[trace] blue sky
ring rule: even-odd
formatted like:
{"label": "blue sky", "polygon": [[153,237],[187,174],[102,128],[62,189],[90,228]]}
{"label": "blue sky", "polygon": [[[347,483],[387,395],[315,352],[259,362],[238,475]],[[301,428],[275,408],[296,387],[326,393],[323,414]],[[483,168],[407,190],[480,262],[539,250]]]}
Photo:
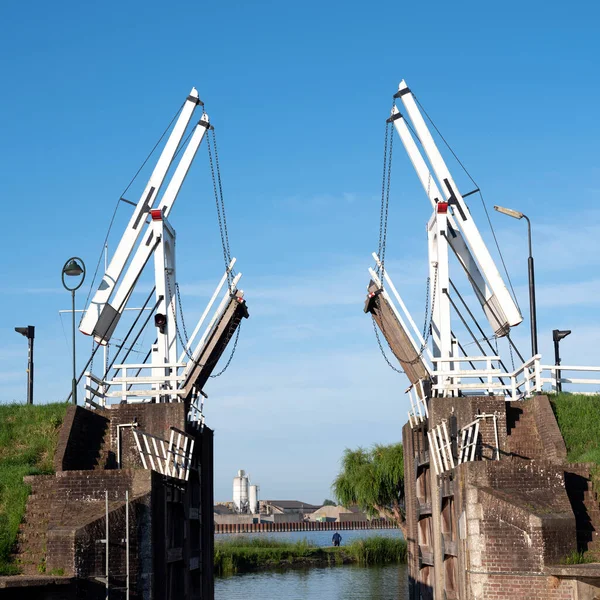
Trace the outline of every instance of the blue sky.
{"label": "blue sky", "polygon": [[[488,202],[520,209],[532,218],[538,285],[540,349],[550,363],[552,328],[573,329],[562,345],[565,363],[600,364],[598,307],[600,294],[598,121],[598,3],[584,2],[570,8],[559,2],[449,3],[242,3],[4,3],[0,9],[2,172],[0,190],[4,211],[0,344],[0,402],[24,401],[26,345],[13,326],[36,325],[36,402],[64,399],[70,387],[69,318],[57,316],[70,303],[60,283],[60,268],[70,255],[80,255],[93,271],[117,198],[192,86],[197,86],[218,136],[232,248],[240,269],[252,319],[243,325],[238,352],[228,373],[208,386],[207,423],[215,429],[216,499],[231,498],[231,478],[240,467],[247,470],[265,498],[296,498],[317,503],[327,496],[344,447],[399,441],[406,416],[405,379],[389,370],[379,354],[369,319],[362,312],[370,255],[377,245],[384,123],[400,78],[406,78],[480,185]],[[203,309],[207,292],[220,276],[222,260],[206,150],[202,147],[170,219],[178,233],[178,268],[187,322],[192,323]],[[396,137],[387,263],[418,324],[422,322],[426,270],[425,224],[431,209]],[[525,224],[494,214],[493,219],[523,310],[527,307]],[[109,242],[114,247],[130,214],[122,205]],[[473,198],[471,208],[487,242],[492,243],[481,207]],[[524,351],[528,348],[528,322],[513,334]],[[78,335],[80,364],[90,351],[89,339]],[[454,163],[448,161],[463,192],[468,188]],[[142,180],[127,196],[137,200]]]}

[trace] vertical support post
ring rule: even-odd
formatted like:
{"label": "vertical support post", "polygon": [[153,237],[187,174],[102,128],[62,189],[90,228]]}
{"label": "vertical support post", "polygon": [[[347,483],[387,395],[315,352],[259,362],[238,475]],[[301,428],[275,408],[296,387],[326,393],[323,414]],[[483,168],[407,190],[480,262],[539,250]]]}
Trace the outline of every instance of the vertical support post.
{"label": "vertical support post", "polygon": [[105,490],[105,551],[105,555],[106,565],[105,570],[106,600],[109,600],[109,520],[108,497],[108,490]]}
{"label": "vertical support post", "polygon": [[[559,336],[555,334],[556,329],[553,333],[553,337],[555,358],[555,366],[559,367],[561,363],[559,351]],[[561,372],[559,368],[554,371],[555,375],[555,385],[557,394],[562,392]]]}
{"label": "vertical support post", "polygon": [[539,355],[534,356],[535,383],[536,392],[541,392],[542,390],[541,372]]}
{"label": "vertical support post", "polygon": [[73,370],[72,375],[72,403],[77,406],[77,392],[76,369],[76,347],[75,324],[75,289],[71,289],[72,299],[72,343],[73,355],[72,360],[73,364],[72,366]]}
{"label": "vertical support post", "polygon": [[445,238],[447,233],[448,202],[439,202],[428,225],[430,277],[432,287],[431,298],[435,297],[435,304],[432,308],[432,324],[433,328],[432,335],[434,342],[434,355],[437,346],[437,354],[443,361],[437,363],[438,383],[442,385],[442,394],[454,395],[454,391],[445,390],[448,380],[443,374],[453,369],[453,365],[445,359],[452,357],[452,338],[450,318],[450,303],[448,294],[449,286],[448,244]]}
{"label": "vertical support post", "polygon": [[33,405],[33,393],[34,371],[34,363],[33,359],[34,345],[34,327],[28,327],[28,379],[27,402],[28,405]]}
{"label": "vertical support post", "polygon": [[537,330],[536,305],[535,294],[534,260],[532,253],[531,225],[530,220],[526,215],[522,216],[527,220],[528,232],[528,245],[529,249],[528,264],[528,278],[529,290],[530,312],[531,341],[532,347],[532,356],[536,356],[538,353]]}
{"label": "vertical support post", "polygon": [[127,370],[127,366],[123,366],[121,370],[121,377],[123,378],[122,385],[122,400],[125,404],[127,401]]}
{"label": "vertical support post", "polygon": [[126,547],[126,600],[129,600],[130,580],[130,568],[129,566],[130,552],[129,517],[129,492],[130,491],[126,490],[126,535],[125,539]]}
{"label": "vertical support post", "polygon": [[[164,217],[161,211],[151,211],[152,217],[152,230],[156,239],[160,240],[154,253],[154,261],[156,296],[158,303],[156,315],[161,314],[166,318],[163,326],[158,328],[156,350],[152,352],[153,376],[164,377],[170,374],[170,368],[164,368],[165,363],[177,363],[176,332],[176,311],[175,286],[176,282],[175,265],[175,232]],[[157,382],[152,385],[155,390],[165,390],[166,385]],[[164,393],[157,395],[157,400],[160,400],[160,396],[165,396],[172,400],[177,397]]]}

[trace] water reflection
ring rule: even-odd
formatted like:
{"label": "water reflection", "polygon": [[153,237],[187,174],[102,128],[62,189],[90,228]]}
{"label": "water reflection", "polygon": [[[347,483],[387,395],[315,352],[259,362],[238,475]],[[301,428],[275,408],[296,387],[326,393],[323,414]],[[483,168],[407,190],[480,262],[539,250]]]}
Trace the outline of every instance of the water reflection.
{"label": "water reflection", "polygon": [[353,565],[324,568],[316,568],[278,572],[266,572],[247,574],[224,578],[217,578],[215,582],[215,600],[250,600],[254,598],[264,600],[408,600],[408,589],[406,565],[394,565],[366,568]]}

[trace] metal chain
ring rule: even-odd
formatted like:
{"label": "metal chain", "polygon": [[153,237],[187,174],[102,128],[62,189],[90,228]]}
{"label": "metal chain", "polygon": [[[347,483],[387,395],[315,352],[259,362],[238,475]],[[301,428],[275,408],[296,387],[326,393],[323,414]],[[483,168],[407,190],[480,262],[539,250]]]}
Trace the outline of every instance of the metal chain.
{"label": "metal chain", "polygon": [[[223,255],[229,288],[232,288],[233,273],[228,270],[229,265],[231,261],[225,215],[221,181],[219,168],[217,159],[217,166],[220,195],[217,186],[217,178],[215,175],[215,169],[213,164],[213,160],[210,140],[210,136],[207,136],[207,145],[212,179],[218,218]],[[215,158],[217,158],[216,151],[216,141],[213,128],[213,139],[215,142]]]}
{"label": "metal chain", "polygon": [[226,249],[227,253],[228,265],[231,261],[230,245],[229,243],[225,209],[221,178],[217,144],[216,137],[216,133],[213,127],[212,130],[217,177],[219,190],[219,194],[221,202],[221,208]]}
{"label": "metal chain", "polygon": [[513,352],[512,345],[510,342],[510,338],[507,336],[510,354],[512,369],[514,373],[515,369],[515,366]]}
{"label": "metal chain", "polygon": [[[189,338],[185,322],[184,317],[179,286],[177,282],[175,282],[175,286],[176,294],[177,299],[179,308],[179,313],[185,339],[187,344],[189,342]],[[170,294],[170,289],[169,292]]]}
{"label": "metal chain", "polygon": [[378,252],[380,263],[378,267],[382,289],[384,288],[385,259],[387,236],[387,229],[389,209],[389,200],[391,181],[391,174],[393,150],[393,130],[390,136],[390,128],[393,128],[393,124],[386,122],[384,145],[384,152],[382,182],[381,202],[380,213],[379,241]]}
{"label": "metal chain", "polygon": [[[223,368],[219,373],[210,376],[210,378],[216,378],[221,376],[227,370],[231,363],[237,348],[238,341],[242,323],[240,319],[236,332],[236,335],[233,346],[232,351],[227,362]],[[234,325],[232,320],[232,324],[230,327]]]}
{"label": "metal chain", "polygon": [[[398,359],[401,363],[405,363],[409,365],[413,365],[420,361],[423,354],[428,344],[431,334],[431,325],[436,299],[437,280],[438,270],[436,265],[435,270],[431,306],[430,312],[429,309],[430,281],[430,277],[428,277],[427,282],[426,299],[425,316],[423,330],[423,342],[417,354],[412,360],[404,357]],[[376,302],[380,302],[380,297],[378,297]],[[382,331],[385,336],[385,331],[382,326]]]}
{"label": "metal chain", "polygon": [[[174,305],[170,303],[172,310],[175,324],[176,334],[183,349],[188,359],[198,365],[198,359],[194,359],[187,347],[189,339],[183,317],[183,312],[178,283],[175,283],[175,286],[177,297],[181,318],[181,322],[186,340],[185,343],[182,338]],[[232,362],[237,347],[241,325],[241,321],[240,319],[237,330],[232,351],[227,362],[224,367],[219,373],[210,376],[212,379],[220,376],[225,372]],[[170,278],[169,277],[168,272],[166,272],[166,279],[169,297],[172,297]],[[234,322],[232,319],[228,333],[228,342],[231,338]],[[200,366],[209,366],[209,363]]]}
{"label": "metal chain", "polygon": [[95,341],[93,336],[91,336],[92,342],[92,351],[91,356],[90,367],[89,369],[90,373],[93,373],[94,356],[95,356],[94,349],[94,345]]}
{"label": "metal chain", "polygon": [[[405,372],[397,368],[391,363],[386,354],[380,339],[379,334],[374,316],[372,314],[372,321],[373,327],[378,345],[381,353],[384,359],[390,368],[397,373],[402,374]],[[388,347],[393,351],[389,345],[386,337],[386,342],[388,343]]]}
{"label": "metal chain", "polygon": [[384,151],[383,164],[382,181],[381,198],[380,213],[379,236],[378,255],[381,257],[383,242],[383,226],[384,218],[385,196],[386,173],[389,128],[386,122],[385,129]]}
{"label": "metal chain", "polygon": [[[391,174],[393,150],[393,143],[394,137],[392,131],[390,136],[388,165],[387,176],[387,181],[385,201],[385,211],[383,227],[383,240],[380,257],[381,265],[381,283],[383,288],[384,284],[385,268],[385,260],[387,236],[387,231],[389,207],[389,200],[391,181]],[[390,123],[389,128],[394,126]]]}
{"label": "metal chain", "polygon": [[[193,357],[189,352],[189,350],[187,347],[188,339],[187,332],[183,323],[183,314],[180,301],[179,304],[180,310],[182,317],[182,322],[185,334],[186,340],[183,340],[179,326],[174,304],[171,302],[169,302],[172,312],[175,325],[175,329],[177,337],[186,355],[191,362],[196,362]],[[172,292],[170,279],[169,275],[168,270],[165,269],[166,280],[168,293],[169,298],[172,299],[173,295]],[[177,289],[178,289],[177,283],[175,284]]]}

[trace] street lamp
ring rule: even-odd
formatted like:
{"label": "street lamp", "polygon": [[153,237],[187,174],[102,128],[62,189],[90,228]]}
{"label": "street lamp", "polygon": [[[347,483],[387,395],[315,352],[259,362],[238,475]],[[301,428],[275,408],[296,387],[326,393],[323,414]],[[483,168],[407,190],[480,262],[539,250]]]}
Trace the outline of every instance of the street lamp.
{"label": "street lamp", "polygon": [[[555,356],[555,365],[560,367],[561,361],[559,351],[559,342],[570,334],[572,330],[560,330],[556,329],[552,331],[553,337]],[[556,390],[558,393],[562,392],[561,371],[557,369],[556,374]]]}
{"label": "street lamp", "polygon": [[[76,328],[75,323],[75,292],[84,283],[86,271],[84,262],[80,258],[72,257],[64,264],[62,271],[62,283],[66,290],[71,291],[72,299],[72,338],[73,354],[72,403],[77,405],[77,388],[76,373],[75,332]],[[81,277],[79,282],[75,281],[76,284],[73,288],[66,284],[65,276],[70,277]]]}
{"label": "street lamp", "polygon": [[26,327],[15,327],[15,331],[28,339],[28,366],[27,373],[28,377],[27,390],[27,405],[33,405],[33,391],[34,369],[33,353],[34,349],[34,345],[35,327],[30,325]]}
{"label": "street lamp", "polygon": [[538,355],[537,330],[535,291],[534,266],[534,260],[532,254],[531,226],[529,218],[524,214],[515,210],[498,206],[493,206],[496,211],[519,220],[525,217],[528,227],[528,245],[529,249],[528,264],[529,292],[530,314],[531,338],[532,356]]}

